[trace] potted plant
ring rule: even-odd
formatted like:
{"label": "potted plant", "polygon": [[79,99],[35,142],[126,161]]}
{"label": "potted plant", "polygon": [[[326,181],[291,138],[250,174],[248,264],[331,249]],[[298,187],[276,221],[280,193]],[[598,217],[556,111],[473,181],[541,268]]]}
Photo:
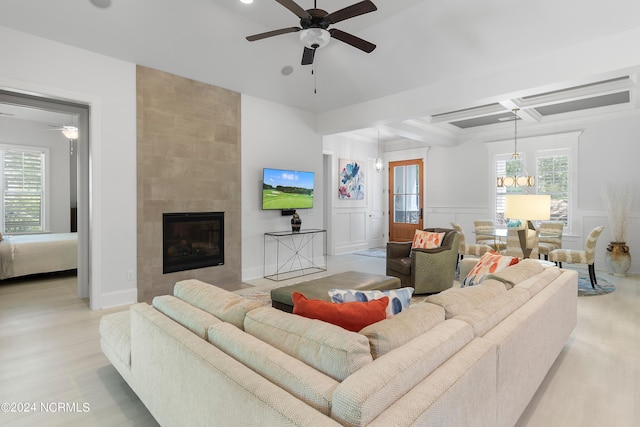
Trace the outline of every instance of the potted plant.
{"label": "potted plant", "polygon": [[618,184],[608,183],[603,186],[601,194],[604,202],[604,206],[606,211],[611,232],[612,241],[607,247],[605,255],[605,261],[611,273],[617,276],[625,276],[630,268],[631,262],[631,257],[629,252],[629,248],[626,244],[626,238],[627,224],[636,195],[636,188],[632,183],[624,184]]}

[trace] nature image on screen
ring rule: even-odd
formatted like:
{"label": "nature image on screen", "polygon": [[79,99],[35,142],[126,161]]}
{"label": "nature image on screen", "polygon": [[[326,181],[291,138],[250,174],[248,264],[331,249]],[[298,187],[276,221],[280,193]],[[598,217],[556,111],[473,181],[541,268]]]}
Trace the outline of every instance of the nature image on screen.
{"label": "nature image on screen", "polygon": [[314,187],[314,173],[289,170],[269,169],[265,167],[263,175],[263,184],[262,209],[301,209],[313,207]]}

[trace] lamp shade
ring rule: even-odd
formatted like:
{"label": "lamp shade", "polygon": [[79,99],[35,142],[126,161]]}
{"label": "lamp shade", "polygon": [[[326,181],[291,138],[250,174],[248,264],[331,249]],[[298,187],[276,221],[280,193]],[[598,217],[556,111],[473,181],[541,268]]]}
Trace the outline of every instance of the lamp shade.
{"label": "lamp shade", "polygon": [[533,220],[550,220],[550,195],[536,195],[508,194],[506,197],[506,202],[505,215],[507,218]]}

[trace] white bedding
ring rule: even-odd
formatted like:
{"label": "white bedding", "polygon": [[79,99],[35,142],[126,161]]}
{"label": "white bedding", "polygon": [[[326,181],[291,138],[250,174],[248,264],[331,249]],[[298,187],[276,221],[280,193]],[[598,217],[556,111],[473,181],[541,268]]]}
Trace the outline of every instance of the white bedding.
{"label": "white bedding", "polygon": [[0,279],[36,274],[77,269],[77,233],[52,233],[48,234],[40,234],[9,236],[4,236],[4,240],[0,242]]}

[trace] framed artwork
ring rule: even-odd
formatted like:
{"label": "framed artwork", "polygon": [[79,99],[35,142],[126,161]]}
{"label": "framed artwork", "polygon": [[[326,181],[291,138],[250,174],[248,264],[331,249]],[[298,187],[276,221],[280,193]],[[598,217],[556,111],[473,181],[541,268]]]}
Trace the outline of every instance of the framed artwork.
{"label": "framed artwork", "polygon": [[364,200],[365,190],[365,181],[364,172],[362,168],[363,163],[359,161],[348,160],[344,159],[339,159],[339,190],[338,195],[339,199],[348,200]]}

